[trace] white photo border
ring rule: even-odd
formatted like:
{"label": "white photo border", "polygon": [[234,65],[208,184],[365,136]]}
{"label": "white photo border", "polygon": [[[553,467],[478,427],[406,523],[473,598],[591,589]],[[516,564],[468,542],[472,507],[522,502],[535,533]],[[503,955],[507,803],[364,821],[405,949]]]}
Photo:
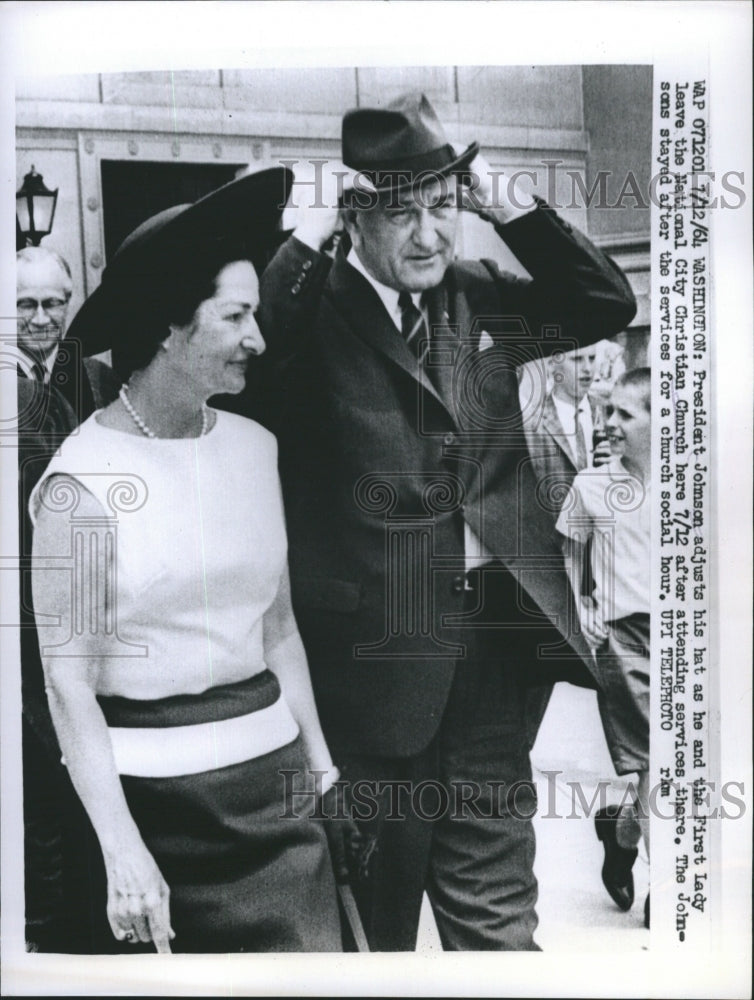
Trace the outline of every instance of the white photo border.
{"label": "white photo border", "polygon": [[[15,184],[13,93],[17,74],[266,66],[626,63],[676,63],[685,58],[706,62],[713,107],[711,169],[744,171],[747,201],[751,194],[751,7],[745,2],[459,2],[364,3],[11,3],[3,5],[0,77],[4,199],[0,199],[2,259],[0,294],[5,317],[13,293],[11,191]],[[719,951],[712,955],[642,953],[627,967],[607,955],[269,956],[153,956],[136,964],[129,958],[27,955],[12,922],[19,912],[18,887],[9,876],[22,858],[20,753],[20,686],[9,666],[19,654],[11,629],[2,629],[2,743],[3,981],[7,995],[95,994],[224,995],[415,995],[739,997],[751,988],[751,823],[729,823],[723,832],[724,879]],[[722,686],[721,771],[745,783],[747,806],[751,808],[751,647],[752,263],[751,212],[747,204],[739,211],[715,215],[712,251],[717,470],[719,653],[725,681]],[[4,514],[15,509],[15,453],[1,450]],[[3,620],[12,620],[18,591],[15,573],[2,573]],[[1,553],[15,552],[15,519],[2,517]],[[13,412],[15,395],[2,389],[2,418]]]}

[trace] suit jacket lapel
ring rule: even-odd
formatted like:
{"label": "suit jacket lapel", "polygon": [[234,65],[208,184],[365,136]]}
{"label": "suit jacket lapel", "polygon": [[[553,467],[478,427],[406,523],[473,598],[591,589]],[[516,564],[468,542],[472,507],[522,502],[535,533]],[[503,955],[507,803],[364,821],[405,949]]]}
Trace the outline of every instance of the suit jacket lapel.
{"label": "suit jacket lapel", "polygon": [[446,404],[389,316],[375,290],[363,276],[351,266],[343,256],[338,255],[333,265],[328,281],[335,298],[335,307],[344,317],[354,333],[401,368],[441,402],[447,408]]}
{"label": "suit jacket lapel", "polygon": [[574,456],[569,445],[570,443],[568,438],[561,423],[554,403],[551,394],[548,394],[545,400],[542,416],[542,425],[551,436],[560,449],[564,452],[570,463],[576,468]]}
{"label": "suit jacket lapel", "polygon": [[461,342],[456,328],[450,324],[448,284],[444,283],[428,293],[425,298],[428,318],[430,344],[428,357],[425,362],[425,368],[437,392],[451,415],[456,421],[455,392],[455,374]]}
{"label": "suit jacket lapel", "polygon": [[444,300],[448,321],[454,325],[461,342],[466,342],[470,335],[473,319],[470,306],[466,296],[458,287],[453,272],[449,270],[442,287],[444,295]]}

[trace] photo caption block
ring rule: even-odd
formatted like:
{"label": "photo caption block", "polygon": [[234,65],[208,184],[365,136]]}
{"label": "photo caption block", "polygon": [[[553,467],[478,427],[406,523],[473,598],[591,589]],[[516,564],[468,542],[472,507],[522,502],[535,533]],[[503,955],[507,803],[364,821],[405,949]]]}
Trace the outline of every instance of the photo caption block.
{"label": "photo caption block", "polygon": [[719,783],[710,768],[710,738],[714,730],[710,694],[716,676],[710,630],[710,582],[712,531],[710,471],[713,467],[711,424],[710,312],[710,224],[717,202],[709,162],[708,82],[704,74],[658,73],[655,78],[654,145],[655,198],[653,202],[652,255],[653,482],[652,755],[653,814],[651,877],[653,938],[694,949],[710,945],[709,895],[714,876],[710,853],[710,825],[720,819]]}

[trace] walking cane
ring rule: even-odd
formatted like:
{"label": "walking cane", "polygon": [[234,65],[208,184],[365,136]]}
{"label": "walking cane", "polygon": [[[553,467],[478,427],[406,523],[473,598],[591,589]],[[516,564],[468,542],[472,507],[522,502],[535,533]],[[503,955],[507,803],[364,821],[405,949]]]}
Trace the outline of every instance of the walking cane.
{"label": "walking cane", "polygon": [[346,883],[338,883],[337,887],[341,903],[358,951],[359,952],[369,952],[370,950],[351,887]]}

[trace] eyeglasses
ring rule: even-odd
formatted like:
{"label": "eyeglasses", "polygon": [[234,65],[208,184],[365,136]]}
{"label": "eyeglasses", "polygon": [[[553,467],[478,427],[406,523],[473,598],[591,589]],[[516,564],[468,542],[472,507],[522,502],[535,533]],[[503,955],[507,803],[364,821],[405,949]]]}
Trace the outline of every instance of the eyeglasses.
{"label": "eyeglasses", "polygon": [[43,300],[37,300],[29,298],[22,298],[17,301],[16,307],[18,315],[28,319],[36,313],[40,307],[44,313],[50,316],[59,316],[63,314],[68,304],[68,299],[51,298]]}

